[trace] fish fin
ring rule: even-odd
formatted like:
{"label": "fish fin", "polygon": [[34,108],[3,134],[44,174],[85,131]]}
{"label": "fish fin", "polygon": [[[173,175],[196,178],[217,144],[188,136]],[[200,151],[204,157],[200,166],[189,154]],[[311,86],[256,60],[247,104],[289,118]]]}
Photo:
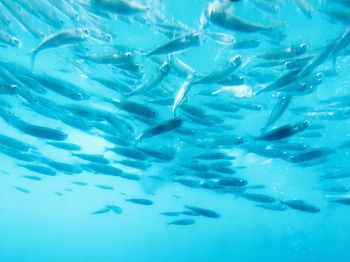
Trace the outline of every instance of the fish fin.
{"label": "fish fin", "polygon": [[36,57],[38,53],[37,49],[33,49],[30,53],[31,57],[30,60],[31,58],[30,63],[30,67],[32,71],[34,69],[34,65],[35,63]]}

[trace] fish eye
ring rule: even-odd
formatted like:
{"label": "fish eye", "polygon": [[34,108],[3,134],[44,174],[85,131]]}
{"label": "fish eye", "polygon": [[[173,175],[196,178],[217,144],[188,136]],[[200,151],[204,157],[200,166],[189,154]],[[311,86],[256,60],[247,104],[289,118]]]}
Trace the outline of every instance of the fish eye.
{"label": "fish eye", "polygon": [[87,28],[83,28],[82,30],[83,34],[85,37],[89,37],[90,34],[88,29]]}
{"label": "fish eye", "polygon": [[105,41],[110,42],[114,39],[113,38],[110,34],[106,34],[105,37]]}
{"label": "fish eye", "polygon": [[302,43],[299,47],[299,49],[303,51],[307,49],[308,47],[308,46],[306,43]]}
{"label": "fish eye", "polygon": [[319,72],[319,73],[316,74],[316,78],[319,80],[322,80],[324,76],[324,74]]}
{"label": "fish eye", "polygon": [[125,55],[124,56],[127,58],[131,58],[132,56],[131,52],[127,52],[123,54]]}
{"label": "fish eye", "polygon": [[19,47],[21,43],[20,40],[16,39],[18,38],[12,37],[11,40],[12,43],[18,47],[18,45]]}

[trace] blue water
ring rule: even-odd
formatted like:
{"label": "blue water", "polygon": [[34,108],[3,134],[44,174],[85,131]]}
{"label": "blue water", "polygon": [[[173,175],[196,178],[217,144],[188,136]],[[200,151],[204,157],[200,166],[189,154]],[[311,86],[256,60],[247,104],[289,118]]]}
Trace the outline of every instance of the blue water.
{"label": "blue water", "polygon": [[[0,135],[4,137],[0,141],[0,262],[76,261],[80,262],[205,261],[286,261],[349,261],[350,228],[349,215],[349,124],[350,40],[346,38],[350,24],[350,3],[345,0],[280,0],[276,1],[254,0],[229,1],[181,0],[138,0],[122,2],[114,0],[109,3],[140,4],[142,11],[132,15],[116,11],[103,0],[39,0],[0,0]],[[191,85],[175,115],[172,108],[176,96],[187,76],[178,74],[172,61],[178,58],[196,71],[195,78],[199,79],[226,66],[227,60],[238,55],[242,62],[231,74],[244,77],[244,82],[233,84],[218,84],[227,74],[211,83]],[[306,129],[284,138],[264,139],[261,130],[283,95],[291,98],[290,104],[266,132],[307,120],[309,124]],[[210,20],[203,26],[200,18],[214,6],[214,11],[224,12],[264,28],[267,32],[240,32],[223,27]],[[93,78],[121,82],[132,91],[158,74],[160,65],[167,61],[171,64],[170,72],[151,91],[127,97],[128,92],[107,88]],[[40,51],[31,66],[32,51],[49,38],[73,28],[86,28],[89,32],[87,39],[57,45]],[[323,60],[309,72],[287,84],[268,91],[261,91],[289,71],[286,65],[295,59],[310,57],[299,69],[304,70],[318,59]],[[176,38],[192,32],[200,33],[200,44],[148,58],[145,53]],[[56,140],[25,129],[31,124],[65,133],[64,142],[82,147],[78,152],[58,148],[50,144]],[[79,153],[100,155],[107,163],[100,165],[118,167],[122,174],[133,174],[133,179],[118,174],[108,175],[88,167],[92,162],[73,155]],[[160,152],[168,152],[171,157],[166,160],[144,154],[140,160],[111,151],[116,147],[137,149],[145,147]],[[119,54],[132,53],[132,65],[139,65],[135,73],[119,63],[96,62],[91,55]],[[111,99],[135,102],[155,110],[156,118],[142,118],[130,109],[123,109],[111,103]],[[175,116],[182,120],[182,126],[139,141],[137,137],[160,124],[168,125]],[[261,208],[262,201],[247,199],[247,192],[270,197],[275,204],[284,210],[278,211]],[[166,216],[161,212],[190,211],[190,207],[206,208],[219,216],[212,218],[196,212],[191,215]],[[293,159],[304,152],[318,148],[325,149],[325,155],[297,162]],[[252,39],[260,43],[254,48],[234,49],[228,47],[231,43]],[[316,212],[290,207],[284,201],[299,200],[315,208]],[[236,112],[212,109],[207,103],[236,105]],[[65,163],[78,170],[73,174],[52,166],[50,161]],[[247,184],[232,186],[218,186],[220,181],[234,177]],[[48,168],[56,174],[50,175],[27,169],[26,164]],[[213,152],[222,153],[225,159],[199,159],[199,155]],[[7,141],[11,139],[32,145],[30,149],[21,150]],[[132,160],[144,166],[143,170],[123,165],[122,160]],[[229,174],[213,168],[213,162],[223,168],[221,161],[229,162]],[[290,52],[291,46],[306,45],[306,51],[299,55]],[[127,200],[137,198],[153,201],[151,205],[141,205]],[[126,144],[109,142],[105,137],[111,133]],[[203,166],[210,171],[194,171],[189,167],[192,163]],[[281,149],[284,144],[303,146],[300,150]],[[279,52],[283,57],[264,59],[262,55]],[[190,225],[168,225],[181,219],[191,221]],[[107,205],[119,206],[121,212],[113,212]],[[82,97],[76,98],[69,91],[75,88]],[[271,148],[276,148],[277,156],[266,155]],[[20,154],[31,157],[31,161],[18,158]],[[307,92],[296,88],[306,83]],[[188,185],[181,179],[189,179],[196,184]],[[328,55],[323,55],[327,48],[334,48]],[[311,82],[321,75],[322,82]],[[107,120],[116,116],[117,124]],[[188,108],[200,110],[191,114]],[[160,25],[171,27],[166,32]],[[258,64],[273,61],[273,65]],[[337,199],[348,200],[343,205]],[[54,90],[54,83],[58,83],[58,89]],[[344,44],[337,46],[341,38]]]}

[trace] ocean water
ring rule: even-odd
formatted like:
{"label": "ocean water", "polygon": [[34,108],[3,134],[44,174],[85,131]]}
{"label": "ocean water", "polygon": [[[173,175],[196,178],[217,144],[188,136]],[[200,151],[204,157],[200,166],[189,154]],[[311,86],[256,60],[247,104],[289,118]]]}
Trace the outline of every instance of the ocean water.
{"label": "ocean water", "polygon": [[238,1],[172,0],[0,0],[0,262],[7,262],[128,262],[199,261],[203,262],[298,261],[349,261],[350,227],[350,173],[349,169],[350,129],[349,123],[350,109],[350,2],[346,0],[244,0]]}

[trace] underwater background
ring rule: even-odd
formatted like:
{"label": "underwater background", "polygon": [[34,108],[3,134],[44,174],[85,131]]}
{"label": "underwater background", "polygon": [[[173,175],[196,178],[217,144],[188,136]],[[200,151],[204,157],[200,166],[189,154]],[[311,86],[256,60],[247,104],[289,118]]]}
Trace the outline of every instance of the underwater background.
{"label": "underwater background", "polygon": [[349,261],[350,227],[350,166],[348,161],[350,145],[350,0],[249,0],[233,1],[177,0],[0,0],[0,262],[51,261],[113,262],[144,261]]}

